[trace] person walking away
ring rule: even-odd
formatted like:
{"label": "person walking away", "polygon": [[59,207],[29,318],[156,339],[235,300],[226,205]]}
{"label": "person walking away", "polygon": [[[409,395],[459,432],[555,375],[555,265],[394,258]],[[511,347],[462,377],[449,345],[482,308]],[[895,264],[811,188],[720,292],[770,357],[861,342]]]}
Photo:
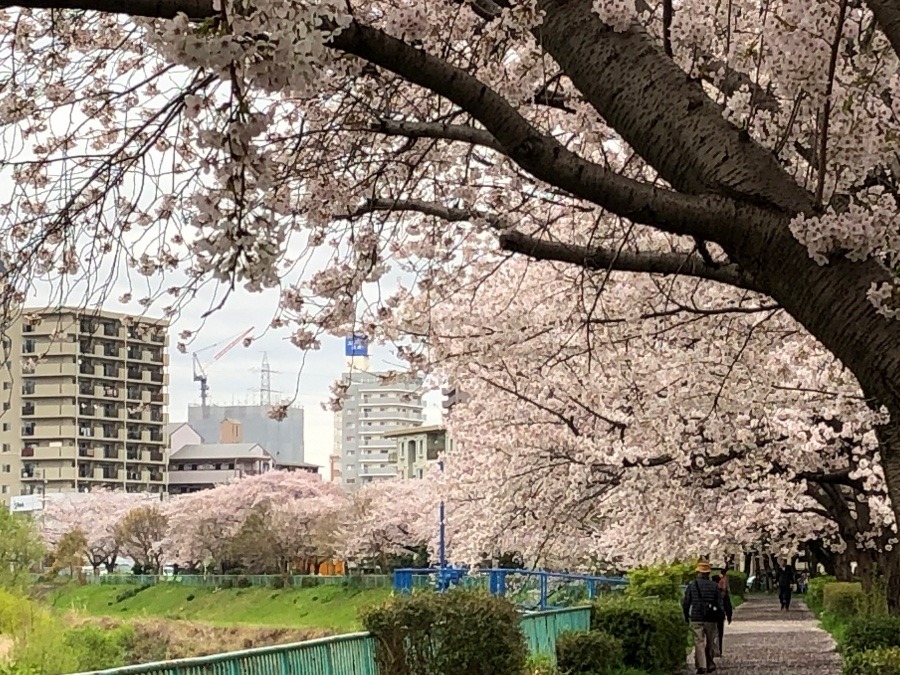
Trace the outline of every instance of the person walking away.
{"label": "person walking away", "polygon": [[697,674],[716,672],[714,653],[717,625],[720,616],[724,613],[721,598],[717,584],[710,579],[711,568],[709,562],[700,562],[697,567],[697,578],[687,586],[682,604],[685,620],[691,624],[694,638],[694,657]]}
{"label": "person walking away", "polygon": [[723,570],[723,575],[714,575],[711,580],[717,584],[721,600],[723,612],[717,622],[717,639],[715,651],[715,655],[720,658],[723,654],[723,648],[724,628],[726,620],[729,625],[731,624],[733,615],[733,607],[728,586],[727,570]]}
{"label": "person walking away", "polygon": [[778,569],[777,583],[779,591],[779,599],[782,611],[789,611],[791,601],[792,589],[795,579],[796,574],[793,568],[787,560],[784,565]]}

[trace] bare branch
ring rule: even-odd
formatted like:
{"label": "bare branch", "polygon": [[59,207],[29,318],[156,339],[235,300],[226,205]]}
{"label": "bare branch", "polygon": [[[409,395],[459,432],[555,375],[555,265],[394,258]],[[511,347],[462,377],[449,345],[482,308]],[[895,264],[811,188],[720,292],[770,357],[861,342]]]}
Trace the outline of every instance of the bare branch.
{"label": "bare branch", "polygon": [[494,137],[487,131],[466,125],[449,124],[430,122],[407,122],[388,120],[381,120],[373,126],[374,130],[385,135],[413,138],[426,138],[459,141],[492,149],[502,153],[503,149]]}
{"label": "bare branch", "polygon": [[656,252],[636,253],[599,248],[593,248],[540,240],[516,231],[506,231],[500,237],[501,248],[511,252],[525,254],[537,259],[563,262],[577,265],[592,270],[607,270],[689,276],[711,280],[757,292],[763,292],[750,277],[733,264],[711,267],[697,254],[661,253]]}

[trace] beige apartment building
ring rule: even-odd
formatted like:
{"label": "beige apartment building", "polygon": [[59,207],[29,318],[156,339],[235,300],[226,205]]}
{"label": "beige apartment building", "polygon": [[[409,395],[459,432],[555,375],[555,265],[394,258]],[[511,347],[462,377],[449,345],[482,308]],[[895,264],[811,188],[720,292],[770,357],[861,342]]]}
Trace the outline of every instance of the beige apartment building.
{"label": "beige apartment building", "polygon": [[166,489],[166,433],[168,394],[167,322],[102,311],[63,308],[59,309],[28,309],[11,325],[3,342],[3,366],[0,370],[2,413],[0,417],[0,503],[19,495],[79,491],[97,487],[163,493]]}

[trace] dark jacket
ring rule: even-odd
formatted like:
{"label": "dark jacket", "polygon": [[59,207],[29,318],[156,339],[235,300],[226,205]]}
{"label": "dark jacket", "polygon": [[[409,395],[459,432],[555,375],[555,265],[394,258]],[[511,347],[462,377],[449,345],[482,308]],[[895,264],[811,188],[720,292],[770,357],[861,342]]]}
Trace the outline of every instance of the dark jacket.
{"label": "dark jacket", "polygon": [[714,605],[724,612],[722,599],[717,584],[709,579],[699,578],[688,584],[682,603],[682,607],[685,619],[694,622],[701,622],[708,621],[706,614],[706,606]]}
{"label": "dark jacket", "polygon": [[787,589],[791,588],[795,581],[795,573],[793,567],[788,565],[777,570],[777,582],[780,589]]}

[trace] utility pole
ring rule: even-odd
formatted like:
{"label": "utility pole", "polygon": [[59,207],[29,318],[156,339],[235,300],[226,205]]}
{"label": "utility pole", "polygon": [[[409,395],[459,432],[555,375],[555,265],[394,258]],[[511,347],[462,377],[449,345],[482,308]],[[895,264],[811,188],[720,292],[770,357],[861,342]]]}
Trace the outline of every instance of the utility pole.
{"label": "utility pole", "polygon": [[267,356],[267,352],[263,352],[262,364],[260,374],[260,401],[261,405],[271,406],[272,400],[271,375],[272,373]]}

